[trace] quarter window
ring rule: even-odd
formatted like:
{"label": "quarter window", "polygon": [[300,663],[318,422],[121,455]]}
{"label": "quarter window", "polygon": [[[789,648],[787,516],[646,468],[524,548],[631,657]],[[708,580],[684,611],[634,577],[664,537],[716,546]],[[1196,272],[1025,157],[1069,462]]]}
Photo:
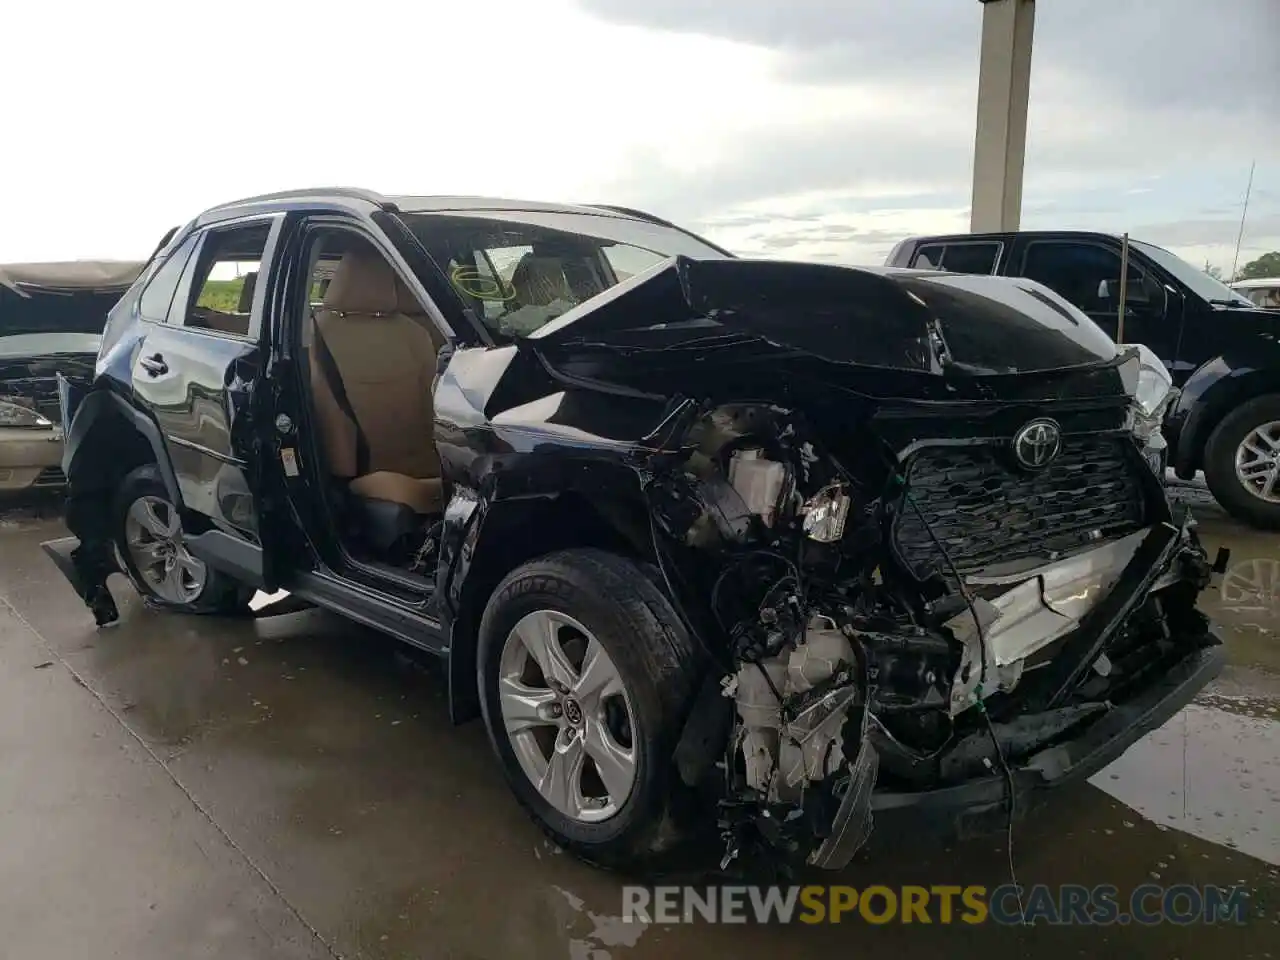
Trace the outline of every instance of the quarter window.
{"label": "quarter window", "polygon": [[147,284],[138,302],[138,312],[142,319],[157,323],[165,323],[184,269],[195,245],[197,237],[193,235],[178,247],[158,269]]}

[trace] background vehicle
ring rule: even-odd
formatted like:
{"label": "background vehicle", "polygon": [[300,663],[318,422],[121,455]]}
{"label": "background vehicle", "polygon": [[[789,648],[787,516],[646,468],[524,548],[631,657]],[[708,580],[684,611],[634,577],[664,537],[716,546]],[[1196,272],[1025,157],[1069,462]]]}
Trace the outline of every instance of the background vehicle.
{"label": "background vehicle", "polygon": [[260,197],[212,209],[178,231],[110,315],[94,381],[62,380],[71,539],[45,546],[102,623],[117,617],[105,580],[119,566],[153,604],[193,613],[237,610],[253,588],[284,590],[447,658],[454,719],[482,716],[514,795],[555,840],[594,862],[625,863],[661,854],[687,829],[720,828],[728,859],[757,849],[839,868],[861,847],[875,809],[923,808],[949,829],[953,812],[976,816],[1097,769],[1187,702],[1222,665],[1221,646],[1194,605],[1210,570],[1192,529],[1176,527],[1160,484],[1132,435],[1143,364],[1050,290],[1024,281],[741,260],[674,226],[635,211],[462,198],[383,198],[351,190]]}
{"label": "background vehicle", "polygon": [[0,265],[0,492],[11,493],[32,488],[58,487],[64,483],[62,468],[62,431],[57,393],[57,374],[90,376],[108,311],[138,276],[144,263],[120,261],[75,261]]}
{"label": "background vehicle", "polygon": [[1280,528],[1280,317],[1164,249],[1139,241],[1130,241],[1123,333],[1118,327],[1122,240],[1102,233],[1041,231],[908,238],[897,245],[886,260],[890,264],[956,272],[1026,277],[1041,282],[1081,309],[1113,337],[1149,346],[1167,367],[1181,393],[1163,425],[1174,471],[1186,480],[1202,469],[1211,490],[1223,507],[1243,521],[1262,528]]}
{"label": "background vehicle", "polygon": [[1232,290],[1248,299],[1257,306],[1265,309],[1280,310],[1280,277],[1271,277],[1236,281],[1231,284]]}

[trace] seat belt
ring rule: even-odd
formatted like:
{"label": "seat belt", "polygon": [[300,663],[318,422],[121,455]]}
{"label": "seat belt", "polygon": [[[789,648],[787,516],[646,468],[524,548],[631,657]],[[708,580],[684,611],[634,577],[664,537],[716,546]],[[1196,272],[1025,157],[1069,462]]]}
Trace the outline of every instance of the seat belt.
{"label": "seat belt", "polygon": [[354,427],[356,439],[356,476],[363,476],[370,472],[370,453],[367,439],[356,416],[345,390],[338,367],[324,339],[318,320],[313,319],[314,348],[327,384],[340,409],[350,420]]}

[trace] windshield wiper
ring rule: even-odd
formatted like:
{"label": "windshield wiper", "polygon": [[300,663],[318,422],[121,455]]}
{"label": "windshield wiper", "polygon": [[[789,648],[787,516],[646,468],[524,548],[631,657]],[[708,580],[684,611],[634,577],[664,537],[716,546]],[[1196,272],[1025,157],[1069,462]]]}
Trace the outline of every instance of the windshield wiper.
{"label": "windshield wiper", "polygon": [[1225,299],[1209,299],[1207,302],[1212,305],[1216,305],[1237,308],[1251,308],[1255,305],[1251,301],[1234,299],[1229,300]]}

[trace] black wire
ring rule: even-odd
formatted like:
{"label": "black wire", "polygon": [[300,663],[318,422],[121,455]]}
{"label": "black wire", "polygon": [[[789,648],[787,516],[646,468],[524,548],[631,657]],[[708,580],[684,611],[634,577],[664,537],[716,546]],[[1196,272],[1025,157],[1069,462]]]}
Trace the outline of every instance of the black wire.
{"label": "black wire", "polygon": [[[908,491],[904,488],[904,498],[919,518],[928,536],[938,550],[956,582],[959,591],[967,606],[977,630],[980,656],[980,663],[978,684],[980,689],[985,679],[987,653],[986,649],[985,632],[978,613],[975,601],[970,593],[958,568],[945,546],[937,536],[928,520]],[[981,690],[979,690],[979,701],[981,704]]]}
{"label": "black wire", "polygon": [[1018,881],[1014,861],[1014,852],[1013,829],[1016,816],[1016,789],[1013,774],[999,742],[989,714],[983,708],[982,713],[985,719],[1004,777],[1008,794],[1009,808],[1006,829],[1006,848],[1010,877],[1015,889],[1019,911],[1020,922],[1026,924],[1026,913],[1021,894],[1021,887]]}
{"label": "black wire", "polygon": [[986,646],[985,633],[975,602],[967,588],[957,566],[945,546],[936,535],[931,525],[904,485],[904,498],[916,513],[929,537],[937,548],[955,580],[960,593],[966,603],[977,630],[981,665],[979,673],[977,708],[983,716],[1004,776],[1008,796],[1007,843],[1007,854],[1011,880],[1015,888],[1019,909],[1020,919],[1025,923],[1025,910],[1014,864],[1013,845],[1013,830],[1016,806],[1016,787],[1013,775],[982,697],[986,663]]}
{"label": "black wire", "polygon": [[711,648],[686,614],[663,561],[663,552],[660,545],[656,521],[651,507],[649,514],[653,549],[658,568],[676,612],[687,630],[711,661],[717,664],[729,673],[733,672],[731,664],[726,664]]}
{"label": "black wire", "polygon": [[765,680],[771,691],[779,702],[780,705],[783,704],[783,696],[768,673],[766,668],[761,661],[756,660],[755,664]]}

